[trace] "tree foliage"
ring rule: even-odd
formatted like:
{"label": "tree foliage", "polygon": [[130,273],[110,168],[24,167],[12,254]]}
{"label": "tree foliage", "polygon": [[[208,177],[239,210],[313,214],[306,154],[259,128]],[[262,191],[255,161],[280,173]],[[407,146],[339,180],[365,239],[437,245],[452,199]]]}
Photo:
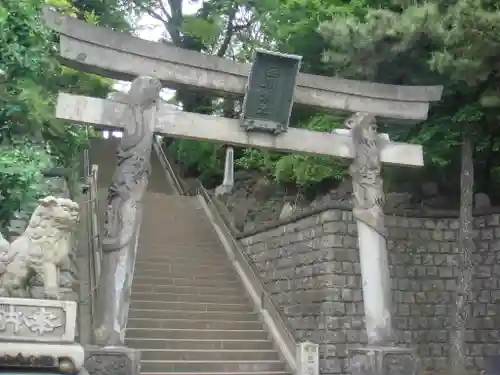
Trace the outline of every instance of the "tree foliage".
{"label": "tree foliage", "polygon": [[61,66],[56,58],[57,50],[57,37],[46,27],[41,19],[42,7],[47,4],[69,15],[83,17],[89,21],[100,22],[96,9],[90,9],[92,4],[97,5],[101,3],[90,1],[78,1],[73,3],[68,0],[5,0],[0,3],[0,57],[0,162],[0,228],[6,225],[17,212],[28,210],[38,197],[48,192],[42,175],[43,169],[54,166],[68,167],[75,172],[79,154],[87,146],[87,130],[55,119],[55,103],[58,91],[70,89],[81,94],[104,97],[112,82],[103,78],[79,72]]}
{"label": "tree foliage", "polygon": [[[403,0],[260,0],[256,1],[216,0],[205,1],[195,15],[183,15],[181,2],[170,0],[133,0],[134,5],[164,23],[167,37],[176,45],[240,61],[248,61],[254,48],[259,47],[302,55],[302,72],[404,85],[445,85],[443,100],[432,107],[428,120],[414,126],[380,124],[382,129],[390,133],[391,139],[424,145],[426,166],[418,178],[435,180],[451,193],[459,194],[461,124],[473,117],[473,136],[475,145],[476,189],[487,193],[494,198],[500,199],[494,185],[499,182],[500,130],[496,125],[500,103],[497,68],[499,14],[494,3],[477,0],[410,2]],[[319,182],[344,178],[345,172],[340,162],[292,155],[280,155],[255,150],[236,152],[237,167],[261,169],[279,181],[314,187]],[[194,172],[212,176],[221,176],[224,155],[219,146],[211,145],[196,148],[194,141],[178,141],[170,144]],[[177,97],[186,110],[220,114],[219,102],[213,98],[183,91]],[[291,125],[313,129],[326,117],[322,113],[295,109],[291,119]],[[212,156],[211,169],[207,172],[206,157],[209,148]],[[329,118],[331,128],[340,126],[340,119]],[[233,103],[233,115],[238,115],[238,103]],[[229,44],[222,43],[229,34]],[[324,168],[332,162],[330,171]]]}
{"label": "tree foliage", "polygon": [[494,183],[498,181],[498,171],[499,129],[497,125],[499,112],[498,77],[497,67],[500,31],[496,6],[485,1],[462,0],[443,3],[437,2],[416,3],[406,6],[402,4],[394,9],[389,6],[382,7],[371,3],[363,16],[351,15],[347,17],[338,17],[322,24],[320,29],[330,45],[323,58],[339,75],[396,84],[444,84],[444,94],[441,102],[433,107],[428,120],[409,130],[391,129],[391,134],[397,139],[424,144],[427,172],[436,179],[440,175],[458,188],[459,148],[463,123],[472,122],[475,145],[475,164],[479,170],[477,184],[479,190],[495,195]]}

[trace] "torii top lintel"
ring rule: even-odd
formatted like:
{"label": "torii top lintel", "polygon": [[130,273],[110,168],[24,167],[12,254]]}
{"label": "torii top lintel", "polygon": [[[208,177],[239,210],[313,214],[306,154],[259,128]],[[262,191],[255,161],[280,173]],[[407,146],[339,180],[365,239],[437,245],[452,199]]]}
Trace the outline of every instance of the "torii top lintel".
{"label": "torii top lintel", "polygon": [[[81,70],[106,76],[110,78],[130,81],[141,75],[157,76],[167,88],[187,87],[217,93],[223,96],[243,96],[250,69],[250,65],[234,62],[227,59],[205,55],[166,44],[151,42],[106,28],[95,26],[73,18],[62,15],[47,8],[43,11],[47,26],[60,34],[60,53],[62,61],[67,65]],[[294,101],[298,104],[329,110],[333,112],[368,112],[386,120],[408,123],[418,122],[427,118],[430,102],[441,100],[442,86],[400,86],[349,80],[300,73],[297,78],[297,84]]]}

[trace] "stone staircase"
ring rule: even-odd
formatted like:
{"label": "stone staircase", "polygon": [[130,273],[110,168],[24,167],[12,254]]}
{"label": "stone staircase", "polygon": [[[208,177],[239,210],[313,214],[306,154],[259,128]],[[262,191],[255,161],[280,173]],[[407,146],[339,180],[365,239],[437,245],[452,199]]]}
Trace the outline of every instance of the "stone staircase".
{"label": "stone staircase", "polygon": [[[158,192],[160,183],[157,179],[164,180],[163,170],[156,168],[151,177],[150,185],[144,199],[144,215],[140,233],[139,244],[126,337],[126,345],[141,350],[141,374],[159,374],[284,375],[290,374],[288,366],[280,357],[263,325],[220,242],[210,222],[196,197],[170,195]],[[109,142],[93,142],[93,154],[101,169],[109,167]],[[105,184],[111,176],[108,170],[101,174]]]}
{"label": "stone staircase", "polygon": [[141,350],[141,363],[142,373],[153,374],[179,373],[248,374],[285,374],[286,369],[263,326],[221,245],[211,225],[195,197],[169,196],[150,192],[145,199],[145,214],[140,236],[140,245],[132,291],[132,298],[126,338],[127,345]]}

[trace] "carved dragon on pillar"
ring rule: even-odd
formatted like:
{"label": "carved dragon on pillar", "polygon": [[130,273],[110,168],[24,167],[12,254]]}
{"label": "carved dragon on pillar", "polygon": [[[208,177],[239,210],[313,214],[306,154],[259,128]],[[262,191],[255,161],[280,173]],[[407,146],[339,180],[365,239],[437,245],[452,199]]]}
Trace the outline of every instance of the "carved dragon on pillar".
{"label": "carved dragon on pillar", "polygon": [[384,212],[385,196],[383,190],[383,180],[381,176],[381,172],[382,166],[380,154],[383,145],[384,139],[378,134],[375,116],[367,113],[362,113],[358,112],[347,119],[344,124],[346,128],[351,130],[352,137],[355,151],[355,157],[349,169],[353,181],[354,203],[353,213],[355,218],[363,222],[372,228],[380,234],[386,237],[385,218]]}
{"label": "carved dragon on pillar", "polygon": [[142,215],[142,199],[147,187],[150,171],[150,159],[157,106],[162,83],[155,77],[139,77],[134,80],[128,93],[121,100],[126,106],[119,121],[125,124],[123,136],[117,152],[117,166],[108,193],[108,208],[102,244],[103,255],[101,272],[97,297],[97,306],[95,334],[96,342],[100,345],[123,345],[124,333],[130,299],[130,290],[135,262],[136,249]]}
{"label": "carved dragon on pillar", "polygon": [[154,129],[149,129],[149,119],[145,118],[147,111],[157,104],[161,87],[159,80],[151,77],[138,77],[132,84],[129,93],[123,97],[126,107],[120,120],[126,123],[123,136],[117,150],[117,166],[113,176],[111,184],[108,189],[108,211],[104,228],[103,247],[103,252],[111,252],[119,250],[131,242],[133,234],[127,225],[121,225],[124,218],[134,213],[137,207],[134,203],[140,202],[147,187],[150,171],[151,140]]}

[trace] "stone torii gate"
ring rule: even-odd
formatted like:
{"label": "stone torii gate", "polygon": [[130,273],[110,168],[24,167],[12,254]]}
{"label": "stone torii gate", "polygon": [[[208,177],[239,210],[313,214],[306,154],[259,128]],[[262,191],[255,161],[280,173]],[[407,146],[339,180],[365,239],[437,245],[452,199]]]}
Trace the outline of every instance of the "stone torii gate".
{"label": "stone torii gate", "polygon": [[[251,66],[166,45],[146,41],[47,11],[44,18],[50,27],[60,33],[60,55],[66,65],[116,79],[133,80],[131,91],[123,97],[106,100],[60,93],[57,104],[56,117],[85,125],[125,129],[118,154],[118,164],[108,200],[111,210],[108,214],[107,246],[104,238],[104,255],[98,296],[99,306],[97,337],[100,345],[123,345],[140,216],[140,203],[147,181],[153,133],[157,133],[171,137],[204,140],[231,145],[354,159],[350,169],[354,185],[354,214],[357,220],[368,346],[352,351],[351,374],[410,374],[418,369],[412,350],[393,347],[391,315],[391,293],[383,208],[384,196],[380,172],[383,164],[423,167],[422,146],[389,141],[377,133],[376,117],[389,121],[412,123],[426,119],[430,102],[440,100],[442,87],[406,87],[337,79],[297,73],[299,66],[297,57],[263,53]],[[182,112],[170,105],[159,103],[160,86],[175,88],[186,86],[226,96],[240,97],[245,95],[243,120],[239,120]],[[345,123],[350,132],[323,133],[288,127],[288,119],[293,102],[337,112],[356,112]],[[284,64],[283,70],[297,79],[282,81],[270,67],[277,58]],[[262,86],[262,80],[272,77],[274,83],[252,100]],[[261,100],[284,108],[270,115]],[[259,83],[257,76],[263,71],[264,75]]]}

